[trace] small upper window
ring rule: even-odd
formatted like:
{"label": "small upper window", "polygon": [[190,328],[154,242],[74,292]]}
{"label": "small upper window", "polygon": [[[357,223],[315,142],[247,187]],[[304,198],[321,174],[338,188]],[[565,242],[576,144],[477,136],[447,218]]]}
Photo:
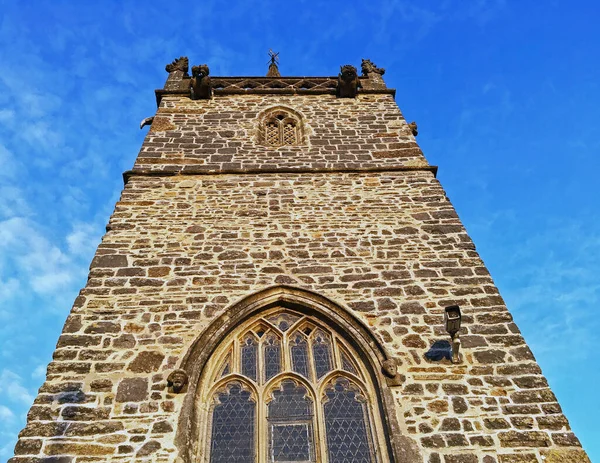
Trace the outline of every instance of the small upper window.
{"label": "small upper window", "polygon": [[265,145],[274,147],[300,145],[302,138],[300,118],[290,111],[280,109],[268,112],[262,119],[260,130],[260,141]]}

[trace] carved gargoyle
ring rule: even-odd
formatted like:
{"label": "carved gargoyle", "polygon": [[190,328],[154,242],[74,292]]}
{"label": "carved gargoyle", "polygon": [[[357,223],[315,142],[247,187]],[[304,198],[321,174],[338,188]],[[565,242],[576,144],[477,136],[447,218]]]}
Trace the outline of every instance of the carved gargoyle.
{"label": "carved gargoyle", "polygon": [[357,71],[355,67],[351,65],[345,65],[341,67],[340,75],[339,73],[338,78],[338,82],[336,90],[336,94],[338,98],[355,98],[357,94],[360,83],[358,76]]}
{"label": "carved gargoyle", "polygon": [[385,69],[377,67],[370,59],[362,59],[361,66],[362,76],[367,77],[369,73],[376,73],[382,75],[385,73]]}
{"label": "carved gargoyle", "polygon": [[189,61],[187,57],[183,56],[175,59],[172,63],[166,65],[165,70],[170,73],[176,71],[182,71],[186,77],[188,75],[189,67]]}
{"label": "carved gargoyle", "polygon": [[418,127],[416,122],[414,121],[408,124],[409,129],[410,128],[412,135],[416,137],[418,134]]}
{"label": "carved gargoyle", "polygon": [[187,373],[181,369],[177,369],[170,373],[167,379],[167,383],[168,387],[172,389],[172,392],[176,393],[180,393],[184,388],[187,385],[188,379]]}
{"label": "carved gargoyle", "polygon": [[192,67],[192,78],[190,81],[190,91],[191,99],[195,100],[202,99],[212,99],[212,91],[211,80],[209,76],[209,67],[205,64]]}
{"label": "carved gargoyle", "polygon": [[398,369],[398,360],[389,358],[382,362],[382,371],[385,376],[387,386],[399,386],[404,383],[405,377],[399,374]]}

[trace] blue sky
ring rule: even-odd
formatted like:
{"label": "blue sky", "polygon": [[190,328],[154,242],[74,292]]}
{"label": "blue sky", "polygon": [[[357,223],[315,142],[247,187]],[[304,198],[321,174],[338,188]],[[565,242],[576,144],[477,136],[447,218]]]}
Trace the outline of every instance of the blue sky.
{"label": "blue sky", "polygon": [[209,63],[212,75],[265,75],[269,47],[280,52],[282,75],[335,75],[343,63],[359,64],[363,57],[387,69],[386,79],[407,119],[419,122],[419,142],[430,162],[441,167],[438,175],[479,250],[591,459],[600,461],[600,394],[596,393],[600,377],[596,350],[600,336],[600,219],[598,199],[600,75],[600,35],[597,22],[600,12],[597,2],[469,0],[334,2],[229,2],[206,0],[201,2],[65,1],[41,2],[0,0],[0,462],[9,457],[28,409],[43,378],[60,330],[77,292],[85,283],[89,263],[122,187],[121,173],[131,167],[144,135],[137,123],[155,112],[154,89],[164,85],[164,65],[181,55],[188,55],[192,64]]}

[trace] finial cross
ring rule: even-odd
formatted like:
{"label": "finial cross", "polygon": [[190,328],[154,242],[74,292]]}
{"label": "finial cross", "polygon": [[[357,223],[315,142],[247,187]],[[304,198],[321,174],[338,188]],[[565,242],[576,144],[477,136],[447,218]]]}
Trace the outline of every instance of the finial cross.
{"label": "finial cross", "polygon": [[279,52],[273,52],[271,48],[268,53],[269,57],[270,55],[270,60],[268,64],[273,64],[277,65],[277,64],[279,60],[278,54],[279,56]]}

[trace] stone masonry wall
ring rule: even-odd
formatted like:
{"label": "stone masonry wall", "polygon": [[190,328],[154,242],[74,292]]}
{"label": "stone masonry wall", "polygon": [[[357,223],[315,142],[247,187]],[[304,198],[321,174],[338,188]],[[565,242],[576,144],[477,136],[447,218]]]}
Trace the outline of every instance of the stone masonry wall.
{"label": "stone masonry wall", "polygon": [[[338,99],[332,95],[304,96],[265,95],[225,96],[209,100],[191,100],[187,97],[171,96],[163,97],[149,134],[144,142],[134,168],[156,171],[174,170],[210,172],[228,170],[319,169],[370,169],[394,166],[421,166],[428,165],[391,95],[362,95],[359,99]],[[256,143],[259,128],[257,118],[261,112],[276,105],[298,110],[303,116],[304,130],[307,136],[306,144],[277,148],[262,146]]]}
{"label": "stone masonry wall", "polygon": [[[322,110],[317,101],[287,102],[305,114],[314,137],[308,149],[261,149],[245,139],[260,108],[273,104],[269,95],[177,103],[185,107],[208,105],[218,112],[234,105],[239,112],[227,111],[227,118],[207,118],[207,112],[160,112],[172,103],[165,97],[159,114],[181,129],[201,123],[206,128],[194,135],[154,130],[147,138],[91,266],[88,283],[79,295],[58,342],[46,380],[32,406],[11,463],[176,462],[177,450],[173,444],[184,394],[169,394],[165,379],[212,320],[241,298],[274,285],[289,285],[320,293],[345,308],[371,328],[390,353],[401,360],[400,373],[407,378],[400,387],[392,387],[402,434],[413,439],[425,463],[589,462],[439,182],[428,169],[378,172],[217,173],[203,175],[147,176],[140,169],[180,169],[190,165],[225,171],[229,162],[253,170],[255,165],[426,165],[412,136],[394,132],[406,125],[396,106],[378,95],[343,103],[325,95]],[[449,339],[443,328],[443,307],[458,303],[463,309],[462,364],[426,359],[434,342]],[[403,150],[392,145],[396,135],[411,147],[409,156],[377,158],[374,153]],[[365,151],[364,161],[348,161],[328,145]],[[182,138],[222,139],[201,149],[174,142]],[[353,108],[354,116],[336,118],[335,112]],[[371,97],[391,114],[373,111]],[[328,129],[336,143],[319,144]],[[319,118],[329,121],[317,129]]]}

